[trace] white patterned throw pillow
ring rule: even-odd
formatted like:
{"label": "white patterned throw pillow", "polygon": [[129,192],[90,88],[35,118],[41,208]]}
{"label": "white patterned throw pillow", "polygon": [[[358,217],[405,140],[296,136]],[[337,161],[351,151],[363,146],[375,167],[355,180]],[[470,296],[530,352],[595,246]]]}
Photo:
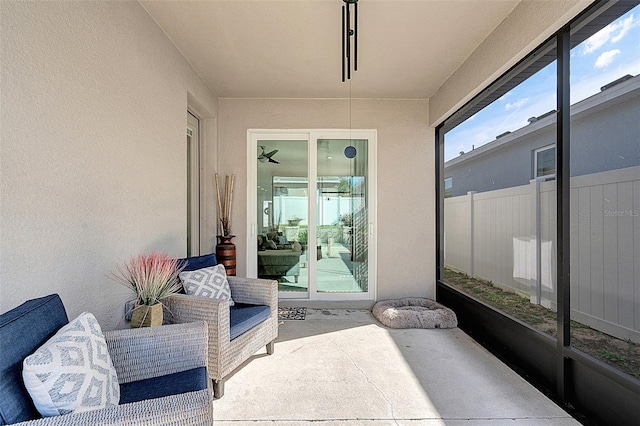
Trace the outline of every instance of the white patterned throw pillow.
{"label": "white patterned throw pillow", "polygon": [[231,290],[228,282],[224,265],[219,264],[214,266],[192,271],[185,271],[180,273],[179,277],[183,284],[185,291],[188,295],[192,295],[217,299],[228,300],[230,307],[234,305],[231,295]]}
{"label": "white patterned throw pillow", "polygon": [[119,405],[120,391],[115,369],[110,358],[104,336],[98,323],[93,314],[85,312],[63,327],[51,338],[23,361],[23,379],[27,390],[41,416],[46,417],[105,408],[109,406]]}

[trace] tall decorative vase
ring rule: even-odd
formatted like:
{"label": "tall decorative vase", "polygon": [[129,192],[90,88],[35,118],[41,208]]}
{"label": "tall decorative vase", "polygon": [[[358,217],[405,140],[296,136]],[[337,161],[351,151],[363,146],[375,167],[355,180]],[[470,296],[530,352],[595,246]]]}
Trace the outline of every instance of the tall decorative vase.
{"label": "tall decorative vase", "polygon": [[130,327],[133,328],[161,326],[163,322],[163,308],[161,303],[158,303],[152,306],[144,305],[136,306],[133,310]]}
{"label": "tall decorative vase", "polygon": [[236,235],[226,235],[224,236],[217,236],[218,240],[218,244],[216,246],[216,258],[219,263],[224,265],[227,275],[232,276],[236,276],[236,246],[231,241]]}

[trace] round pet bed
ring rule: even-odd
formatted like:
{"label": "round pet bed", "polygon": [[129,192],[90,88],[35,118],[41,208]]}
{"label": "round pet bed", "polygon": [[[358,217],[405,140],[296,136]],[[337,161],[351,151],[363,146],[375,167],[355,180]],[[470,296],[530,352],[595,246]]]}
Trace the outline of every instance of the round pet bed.
{"label": "round pet bed", "polygon": [[403,298],[401,299],[393,299],[380,301],[375,304],[372,310],[373,315],[384,325],[391,328],[453,328],[457,327],[457,318],[454,312],[450,309],[430,299],[424,298]]}

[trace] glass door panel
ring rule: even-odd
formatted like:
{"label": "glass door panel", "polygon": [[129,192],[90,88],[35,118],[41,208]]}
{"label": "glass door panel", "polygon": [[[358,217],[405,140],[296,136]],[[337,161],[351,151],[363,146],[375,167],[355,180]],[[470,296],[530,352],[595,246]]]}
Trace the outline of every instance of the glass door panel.
{"label": "glass door panel", "polygon": [[200,254],[200,148],[199,125],[199,119],[189,111],[187,114],[187,256],[196,256]]}
{"label": "glass door panel", "polygon": [[317,139],[316,216],[316,292],[321,293],[367,293],[369,263],[368,246],[369,224],[367,198],[368,186],[368,144],[366,139]]}
{"label": "glass door panel", "polygon": [[375,296],[376,271],[375,266],[375,156],[376,133],[371,130],[346,130],[287,131],[251,130],[249,134],[248,178],[249,214],[247,229],[248,276],[278,280],[280,299],[343,300],[373,300]]}
{"label": "glass door panel", "polygon": [[308,250],[308,225],[309,221],[308,208],[308,140],[257,140],[257,245],[257,276],[261,278],[274,279],[279,282],[279,291],[287,297],[307,297],[309,285]]}

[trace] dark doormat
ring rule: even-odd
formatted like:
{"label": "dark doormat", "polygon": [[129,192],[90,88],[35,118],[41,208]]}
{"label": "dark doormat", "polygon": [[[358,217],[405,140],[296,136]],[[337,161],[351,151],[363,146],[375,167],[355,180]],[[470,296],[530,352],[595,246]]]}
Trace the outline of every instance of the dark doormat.
{"label": "dark doormat", "polygon": [[306,307],[278,307],[278,320],[304,320],[306,316]]}

